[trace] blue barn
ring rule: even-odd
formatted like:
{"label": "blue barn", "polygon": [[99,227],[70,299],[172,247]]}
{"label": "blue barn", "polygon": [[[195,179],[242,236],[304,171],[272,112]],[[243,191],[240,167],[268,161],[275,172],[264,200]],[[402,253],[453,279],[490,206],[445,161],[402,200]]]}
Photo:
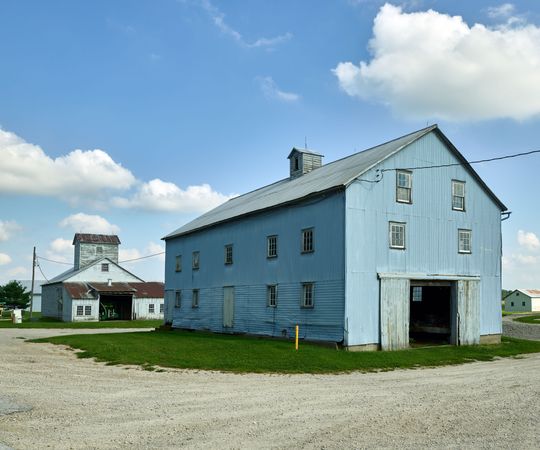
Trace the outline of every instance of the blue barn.
{"label": "blue barn", "polygon": [[390,350],[409,347],[410,343],[428,341],[460,345],[499,342],[501,334],[501,214],[506,208],[438,127],[434,125],[322,166],[322,155],[303,149],[293,149],[289,155],[290,177],[232,199],[192,221],[166,236],[165,320],[177,328],[286,337],[293,337],[295,326],[299,325],[300,337],[307,340],[336,342],[351,350]]}

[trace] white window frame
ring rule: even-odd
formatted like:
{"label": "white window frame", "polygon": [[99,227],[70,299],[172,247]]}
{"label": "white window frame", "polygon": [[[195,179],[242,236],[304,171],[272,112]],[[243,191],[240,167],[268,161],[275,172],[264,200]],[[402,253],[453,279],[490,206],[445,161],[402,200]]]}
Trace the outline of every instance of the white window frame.
{"label": "white window frame", "polygon": [[92,315],[92,306],[90,305],[85,305],[84,308],[84,315],[87,316],[88,316]]}
{"label": "white window frame", "polygon": [[149,304],[148,307],[148,313],[150,314],[154,314],[155,312],[155,304]]}
{"label": "white window frame", "polygon": [[160,314],[163,313],[164,313],[164,303],[160,303],[159,306],[159,310]]}
{"label": "white window frame", "polygon": [[[452,180],[452,200],[451,198],[452,206],[452,210],[459,211],[465,211],[466,207],[465,200],[465,181],[456,180]],[[456,191],[457,186],[459,186],[463,189],[460,196]],[[455,205],[455,199],[461,199],[460,201],[461,205]]]}
{"label": "white window frame", "polygon": [[277,307],[277,301],[278,293],[277,286],[278,285],[275,284],[271,285],[267,285],[267,306],[269,307],[273,307],[273,308]]}
{"label": "white window frame", "polygon": [[301,234],[301,253],[313,253],[314,251],[314,227],[310,228],[302,229]]}
{"label": "white window frame", "polygon": [[76,315],[79,316],[83,316],[84,314],[84,306],[82,305],[77,305],[76,308]]}
{"label": "white window frame", "polygon": [[176,255],[175,260],[175,272],[181,272],[182,270],[182,255]]}
{"label": "white window frame", "polygon": [[182,295],[181,290],[176,290],[175,293],[175,305],[174,303],[175,308],[180,308],[181,306],[181,299]]}
{"label": "white window frame", "polygon": [[412,289],[412,301],[415,302],[422,302],[423,291],[422,286],[413,286]]}
{"label": "white window frame", "polygon": [[312,282],[304,282],[306,283],[302,283],[302,300],[301,304],[302,308],[305,308],[310,309],[314,308],[314,296],[315,284]]}
{"label": "white window frame", "polygon": [[226,244],[224,248],[224,252],[225,262],[223,262],[227,265],[232,265],[233,263],[233,244]]}
{"label": "white window frame", "polygon": [[101,271],[104,272],[109,272],[109,264],[107,263],[102,263],[101,266]]}
{"label": "white window frame", "polygon": [[[395,222],[391,221],[389,224],[389,244],[390,248],[404,250],[406,247],[406,223],[402,222]],[[398,229],[402,229],[402,241],[401,243],[394,240]]]}
{"label": "white window frame", "polygon": [[412,204],[412,172],[405,170],[396,170],[396,201],[400,203]]}
{"label": "white window frame", "polygon": [[[472,254],[472,230],[468,229],[458,229],[458,253],[463,254]],[[468,243],[468,246],[465,244]]]}
{"label": "white window frame", "polygon": [[192,269],[194,270],[198,270],[200,266],[200,252],[198,251],[193,251],[192,254]]}
{"label": "white window frame", "polygon": [[277,249],[278,241],[278,236],[276,235],[269,235],[271,236],[267,236],[267,258],[276,258],[278,255]]}
{"label": "white window frame", "polygon": [[192,308],[197,308],[199,307],[200,293],[199,289],[193,289],[192,294]]}

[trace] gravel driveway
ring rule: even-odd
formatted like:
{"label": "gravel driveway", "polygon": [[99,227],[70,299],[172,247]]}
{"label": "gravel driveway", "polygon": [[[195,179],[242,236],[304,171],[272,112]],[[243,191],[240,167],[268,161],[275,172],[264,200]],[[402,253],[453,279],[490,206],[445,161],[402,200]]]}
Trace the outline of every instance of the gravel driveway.
{"label": "gravel driveway", "polygon": [[540,355],[432,369],[402,370],[374,374],[314,375],[237,375],[217,372],[172,370],[159,373],[118,366],[108,366],[85,359],[77,359],[73,352],[58,346],[26,343],[17,337],[31,338],[51,334],[60,334],[58,330],[0,329],[0,394],[9,401],[32,407],[29,411],[0,416],[0,443],[16,449],[71,448],[315,448],[320,449],[343,448],[538,448],[540,407]]}
{"label": "gravel driveway", "polygon": [[504,335],[521,339],[540,340],[540,325],[523,323],[517,322],[512,319],[525,316],[531,314],[526,314],[522,315],[503,316],[503,333]]}

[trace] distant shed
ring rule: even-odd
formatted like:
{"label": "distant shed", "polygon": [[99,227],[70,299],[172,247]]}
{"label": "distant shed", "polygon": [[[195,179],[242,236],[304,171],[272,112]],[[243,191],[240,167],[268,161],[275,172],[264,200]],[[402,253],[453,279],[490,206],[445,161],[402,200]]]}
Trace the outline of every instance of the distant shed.
{"label": "distant shed", "polygon": [[505,297],[505,310],[509,312],[540,312],[540,289],[516,289]]}

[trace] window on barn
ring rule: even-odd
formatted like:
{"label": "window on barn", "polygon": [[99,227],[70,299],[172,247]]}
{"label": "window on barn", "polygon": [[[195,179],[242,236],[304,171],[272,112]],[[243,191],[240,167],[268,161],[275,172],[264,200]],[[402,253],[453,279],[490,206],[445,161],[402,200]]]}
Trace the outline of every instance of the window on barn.
{"label": "window on barn", "polygon": [[199,304],[199,291],[198,289],[194,289],[192,293],[192,308],[198,308]]}
{"label": "window on barn", "polygon": [[422,300],[422,286],[415,286],[413,287],[412,296],[412,301],[415,302],[421,302]]}
{"label": "window on barn", "polygon": [[456,180],[452,180],[452,209],[459,211],[465,211],[465,182]]}
{"label": "window on barn", "polygon": [[102,255],[103,253],[103,247],[99,246],[97,246],[96,249],[96,254],[98,255]]}
{"label": "window on barn", "polygon": [[277,257],[277,235],[267,236],[267,257],[269,258],[273,258]]}
{"label": "window on barn", "polygon": [[526,306],[526,302],[522,302],[522,306]]}
{"label": "window on barn", "polygon": [[308,228],[310,229],[306,229],[302,230],[302,253],[309,253],[314,251],[314,243],[313,228]]}
{"label": "window on barn", "polygon": [[92,313],[92,306],[90,305],[86,305],[84,309],[85,309],[84,312],[85,316],[90,316]]}
{"label": "window on barn", "polygon": [[176,255],[175,260],[175,271],[177,272],[181,272],[182,268],[182,259],[181,255]]}
{"label": "window on barn", "polygon": [[461,253],[471,253],[471,237],[472,233],[471,230],[462,229],[458,229],[458,242],[459,240],[458,248],[458,252]]}
{"label": "window on barn", "polygon": [[403,170],[397,170],[396,173],[396,201],[402,203],[412,203],[412,172]]}
{"label": "window on barn", "polygon": [[314,306],[314,283],[309,282],[311,283],[303,283],[302,296],[302,307],[305,308],[313,308]]}
{"label": "window on barn", "polygon": [[160,303],[159,308],[159,312],[162,313],[164,312],[164,304],[162,303]]}
{"label": "window on barn", "polygon": [[511,302],[511,306],[513,307],[514,306],[514,302]]}
{"label": "window on barn", "polygon": [[405,228],[406,224],[397,222],[389,222],[389,236],[390,248],[399,249],[405,249]]}
{"label": "window on barn", "polygon": [[175,306],[176,308],[180,308],[181,306],[181,291],[179,290],[177,291],[175,291]]}
{"label": "window on barn", "polygon": [[76,315],[79,316],[83,316],[83,307],[82,305],[78,305],[76,311]]}
{"label": "window on barn", "polygon": [[267,288],[267,306],[272,307],[276,307],[277,305],[277,285],[268,285]]}
{"label": "window on barn", "polygon": [[149,304],[149,308],[148,312],[151,314],[153,314],[155,311],[155,305],[153,304]]}
{"label": "window on barn", "polygon": [[199,262],[200,252],[198,251],[194,251],[192,254],[192,269],[194,270],[198,270],[199,268]]}
{"label": "window on barn", "polygon": [[101,266],[101,271],[104,272],[109,272],[109,264],[107,263],[102,263]]}
{"label": "window on barn", "polygon": [[232,264],[233,264],[233,245],[231,244],[229,244],[225,246],[225,264],[229,265]]}

